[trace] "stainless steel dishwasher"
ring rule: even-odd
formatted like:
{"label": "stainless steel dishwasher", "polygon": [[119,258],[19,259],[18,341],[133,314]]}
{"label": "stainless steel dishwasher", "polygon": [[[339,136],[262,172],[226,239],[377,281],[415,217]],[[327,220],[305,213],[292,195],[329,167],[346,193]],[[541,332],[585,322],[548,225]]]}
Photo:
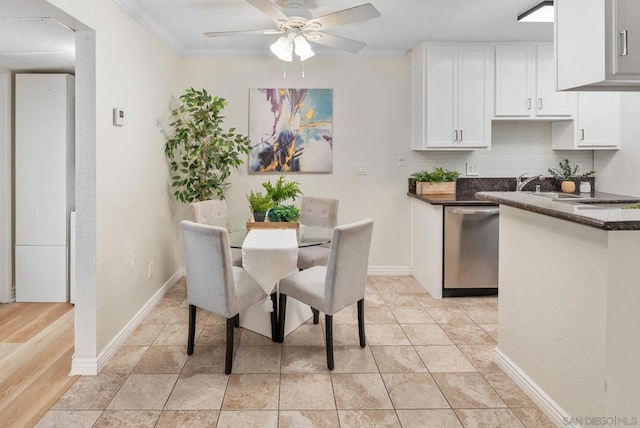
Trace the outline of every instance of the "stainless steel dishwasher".
{"label": "stainless steel dishwasher", "polygon": [[497,294],[498,278],[499,206],[444,206],[443,296],[447,297],[456,296]]}

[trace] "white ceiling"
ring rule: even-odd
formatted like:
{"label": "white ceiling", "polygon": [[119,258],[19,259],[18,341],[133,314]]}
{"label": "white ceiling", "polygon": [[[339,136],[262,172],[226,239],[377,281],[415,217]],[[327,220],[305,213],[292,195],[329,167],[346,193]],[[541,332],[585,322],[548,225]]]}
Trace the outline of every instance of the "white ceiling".
{"label": "white ceiling", "polygon": [[[312,45],[319,57],[399,57],[423,41],[481,41],[488,42],[511,41],[551,41],[553,37],[553,25],[549,23],[517,23],[516,16],[537,4],[539,0],[369,0],[381,12],[381,17],[328,30],[332,34],[365,42],[367,46],[356,55],[316,45]],[[204,32],[215,31],[275,29],[273,21],[244,0],[113,0],[181,56],[228,57],[270,56],[269,46],[278,36],[251,35],[211,38],[203,36]],[[25,19],[49,17],[52,6],[44,0],[0,0],[0,67],[19,70],[42,68],[56,69],[72,67],[73,59],[72,50],[74,34],[55,20]],[[306,0],[312,16],[320,16],[365,3],[367,0]],[[282,0],[273,1],[282,7]]]}

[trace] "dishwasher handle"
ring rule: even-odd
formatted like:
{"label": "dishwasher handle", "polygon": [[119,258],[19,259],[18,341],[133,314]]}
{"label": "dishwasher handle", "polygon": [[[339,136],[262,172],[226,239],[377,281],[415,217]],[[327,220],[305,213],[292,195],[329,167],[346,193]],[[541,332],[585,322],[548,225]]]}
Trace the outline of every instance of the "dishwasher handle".
{"label": "dishwasher handle", "polygon": [[453,214],[464,215],[499,215],[499,208],[454,208],[449,211]]}

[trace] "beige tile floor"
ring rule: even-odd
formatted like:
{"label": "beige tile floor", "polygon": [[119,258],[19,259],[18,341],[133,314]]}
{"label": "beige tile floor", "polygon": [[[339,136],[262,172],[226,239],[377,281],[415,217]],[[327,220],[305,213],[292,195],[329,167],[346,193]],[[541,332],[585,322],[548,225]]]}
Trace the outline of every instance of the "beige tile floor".
{"label": "beige tile floor", "polygon": [[432,299],[412,277],[368,277],[365,311],[367,347],[359,348],[356,312],[352,306],[334,316],[335,370],[326,369],[323,325],[304,324],[284,339],[284,344],[275,344],[269,339],[244,329],[236,329],[236,348],[232,375],[224,375],[225,324],[222,318],[204,311],[198,312],[196,348],[193,355],[186,356],[188,307],[184,279],[175,285],[97,376],[81,377],[37,424],[42,427],[241,427],[554,427],[535,405],[492,361],[497,335],[497,297]]}

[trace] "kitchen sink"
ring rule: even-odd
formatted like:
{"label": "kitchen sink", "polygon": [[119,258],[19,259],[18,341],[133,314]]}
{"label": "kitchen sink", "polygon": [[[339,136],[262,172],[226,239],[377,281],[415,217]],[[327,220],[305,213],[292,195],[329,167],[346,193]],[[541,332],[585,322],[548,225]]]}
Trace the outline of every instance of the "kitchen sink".
{"label": "kitchen sink", "polygon": [[557,192],[538,192],[526,191],[528,192],[523,192],[531,195],[535,195],[549,198],[554,199],[585,199],[589,197],[580,195],[572,194]]}

